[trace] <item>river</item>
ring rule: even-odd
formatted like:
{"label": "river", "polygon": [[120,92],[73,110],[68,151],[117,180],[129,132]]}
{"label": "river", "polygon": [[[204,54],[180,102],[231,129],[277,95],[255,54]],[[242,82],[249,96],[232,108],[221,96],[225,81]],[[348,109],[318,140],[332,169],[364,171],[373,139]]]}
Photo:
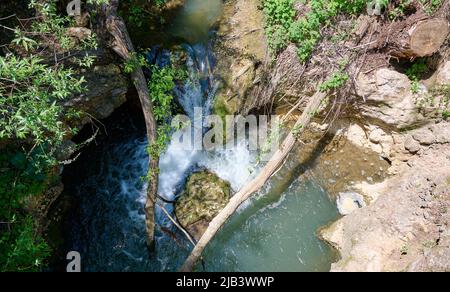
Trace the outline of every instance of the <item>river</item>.
{"label": "river", "polygon": [[[66,222],[67,229],[64,248],[68,251],[78,251],[82,255],[82,271],[175,271],[183,262],[192,247],[161,211],[157,209],[156,248],[150,252],[146,246],[144,205],[146,185],[142,178],[147,174],[147,158],[145,133],[138,121],[124,112],[120,118],[120,122],[105,124],[108,134],[98,145],[90,146],[74,164],[66,168],[64,173],[66,192],[75,202]],[[317,182],[296,177],[290,186],[281,190],[274,185],[276,175],[262,191],[243,207],[237,213],[206,249],[204,267],[208,271],[328,271],[336,253],[316,236],[317,229],[336,219],[338,215],[335,204]],[[193,107],[203,107],[203,114],[210,114],[219,80],[214,74],[214,58],[211,47],[214,38],[209,27],[220,14],[221,0],[188,0],[171,29],[177,37],[185,36],[184,48],[187,56],[188,79],[175,90],[179,103],[190,118],[195,119]],[[193,172],[200,169],[208,169],[229,182],[235,192],[254,174],[250,171],[255,165],[256,153],[248,151],[246,141],[240,141],[231,149],[212,152],[182,149],[175,143],[170,143],[160,162],[159,195],[173,201],[182,191],[186,178]],[[170,52],[156,47],[152,52],[151,59],[170,63]],[[287,163],[280,175],[297,171]],[[172,205],[166,204],[168,210],[173,211]],[[199,265],[196,270],[202,271],[203,267]],[[203,18],[209,21],[198,22]]]}

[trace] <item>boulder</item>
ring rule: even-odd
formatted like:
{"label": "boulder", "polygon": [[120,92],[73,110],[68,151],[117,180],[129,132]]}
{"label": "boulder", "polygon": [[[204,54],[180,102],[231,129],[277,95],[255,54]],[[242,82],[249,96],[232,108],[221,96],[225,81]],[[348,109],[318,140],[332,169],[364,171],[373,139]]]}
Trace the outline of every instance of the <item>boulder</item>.
{"label": "boulder", "polygon": [[425,122],[425,117],[421,114],[420,109],[416,104],[416,98],[411,89],[411,82],[406,75],[386,68],[378,69],[374,74],[362,74],[358,77],[357,84],[358,95],[362,97],[364,101],[361,105],[361,109],[362,115],[366,117],[394,127],[400,129],[418,125]]}
{"label": "boulder", "polygon": [[432,131],[427,128],[423,129],[420,129],[413,133],[413,138],[417,141],[422,145],[428,146],[431,145],[436,142],[436,138]]}
{"label": "boulder", "polygon": [[361,208],[365,206],[366,205],[363,196],[357,193],[349,192],[345,192],[347,193],[340,193],[338,198],[337,201],[337,206],[340,214],[345,216],[350,214],[356,210]]}
{"label": "boulder", "polygon": [[183,227],[185,227],[196,239],[200,238],[206,229],[209,223],[226,205],[230,198],[231,191],[230,184],[221,179],[214,174],[208,171],[203,171],[192,174],[189,178],[184,192],[176,203],[175,208],[176,217]]}
{"label": "boulder", "polygon": [[[86,113],[97,119],[103,119],[112,114],[114,110],[126,102],[126,94],[128,90],[128,80],[122,75],[119,67],[113,64],[108,65],[96,66],[89,72],[84,75],[86,80],[85,86],[87,87],[86,92],[66,101],[63,105],[68,108],[76,108],[76,109]],[[85,116],[81,121],[77,122],[77,126],[81,126],[89,122],[89,118]]]}

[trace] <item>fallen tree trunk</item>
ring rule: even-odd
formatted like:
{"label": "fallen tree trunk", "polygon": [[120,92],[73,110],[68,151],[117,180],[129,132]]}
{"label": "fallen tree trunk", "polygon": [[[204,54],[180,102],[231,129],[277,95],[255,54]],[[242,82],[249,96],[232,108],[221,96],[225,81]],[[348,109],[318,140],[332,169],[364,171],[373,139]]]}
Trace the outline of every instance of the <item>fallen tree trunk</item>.
{"label": "fallen tree trunk", "polygon": [[438,18],[436,19],[427,19],[419,21],[403,29],[399,35],[392,40],[392,44],[391,55],[401,58],[407,58],[411,59],[413,58],[429,56],[437,52],[444,43],[449,33],[449,24],[447,20]]}
{"label": "fallen tree trunk", "polygon": [[[135,51],[130,37],[123,19],[117,15],[117,9],[119,4],[119,0],[110,0],[108,4],[104,4],[104,8],[106,17],[106,25],[108,32],[114,37],[112,49],[125,60],[132,58]],[[148,142],[151,145],[156,142],[157,128],[155,119],[153,113],[153,106],[148,91],[147,82],[141,67],[137,67],[131,74],[131,77],[138,93],[145,120]],[[154,212],[156,197],[158,186],[158,181],[157,170],[159,166],[159,157],[150,157],[149,162],[149,183],[147,191],[147,198],[145,208],[146,218],[147,240],[149,246],[152,246],[154,241],[154,234],[155,216]]]}
{"label": "fallen tree trunk", "polygon": [[207,229],[181,268],[180,272],[188,272],[192,271],[196,263],[207,245],[219,230],[235,212],[239,206],[251,197],[251,195],[260,190],[270,178],[282,165],[287,156],[293,148],[298,138],[305,129],[319,108],[327,94],[322,92],[317,92],[310,100],[306,108],[282,144],[256,178],[255,178],[247,184],[236,194],[232,198],[225,208],[212,220]]}

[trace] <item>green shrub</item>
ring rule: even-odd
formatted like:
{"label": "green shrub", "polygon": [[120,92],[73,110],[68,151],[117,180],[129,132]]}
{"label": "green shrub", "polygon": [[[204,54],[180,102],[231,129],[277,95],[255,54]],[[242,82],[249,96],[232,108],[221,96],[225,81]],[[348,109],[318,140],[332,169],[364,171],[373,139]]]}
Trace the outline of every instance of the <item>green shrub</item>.
{"label": "green shrub", "polygon": [[[4,29],[14,32],[11,43],[0,44],[7,49],[8,54],[0,56],[0,144],[12,145],[8,149],[2,148],[0,156],[0,271],[33,271],[41,269],[50,250],[38,232],[32,217],[26,207],[30,197],[42,194],[49,185],[49,172],[58,164],[55,153],[69,132],[75,133],[77,129],[70,129],[64,122],[69,112],[63,108],[62,103],[75,95],[84,91],[84,78],[79,76],[81,72],[80,67],[90,67],[93,63],[93,57],[87,56],[80,58],[64,58],[66,65],[57,59],[57,54],[65,54],[98,47],[95,35],[80,41],[67,36],[67,28],[74,25],[74,20],[58,13],[56,0],[29,0],[29,8],[37,17],[18,23],[15,28],[4,27]],[[90,0],[91,3],[104,3],[108,0]],[[43,60],[45,56],[52,56],[51,61]]]}
{"label": "green shrub", "polygon": [[28,154],[18,150],[3,150],[0,156],[0,195],[0,236],[0,271],[36,271],[42,267],[49,252],[48,246],[42,238],[40,234],[36,233],[35,224],[31,216],[27,215],[23,209],[23,203],[29,196],[41,194],[45,190],[47,183],[47,175],[36,162],[42,158],[37,149]]}
{"label": "green shrub", "polygon": [[166,148],[169,140],[172,129],[170,122],[171,120],[174,102],[173,91],[176,85],[176,81],[185,79],[185,71],[168,66],[161,68],[154,65],[151,68],[151,77],[148,83],[149,95],[153,104],[153,113],[158,125],[157,132],[157,141],[148,147],[148,152],[151,157],[159,157]]}
{"label": "green shrub", "polygon": [[275,52],[277,52],[285,47],[289,39],[289,30],[294,21],[295,14],[295,10],[293,6],[295,0],[265,0],[263,5],[263,9],[265,16],[265,29],[269,44],[270,48]]}
{"label": "green shrub", "polygon": [[341,72],[337,72],[339,73],[334,73],[329,79],[320,85],[319,90],[322,92],[326,92],[335,89],[339,88],[345,84],[349,79],[349,76],[345,73]]}
{"label": "green shrub", "polygon": [[311,0],[302,4],[310,6],[310,11],[296,20],[295,18],[296,12],[294,8],[295,0],[264,0],[264,8],[266,27],[266,33],[268,37],[270,47],[275,53],[284,48],[288,42],[296,43],[298,50],[298,55],[300,60],[304,62],[308,59],[321,37],[320,30],[322,26],[330,23],[331,19],[341,13],[358,14],[366,8],[367,0]]}
{"label": "green shrub", "polygon": [[422,76],[429,71],[428,67],[426,64],[424,59],[418,59],[410,68],[406,70],[406,74],[411,81],[411,91],[414,93],[418,93],[420,84],[419,81]]}
{"label": "green shrub", "polygon": [[14,225],[9,232],[0,233],[0,272],[9,272],[13,271],[30,272],[39,271],[44,264],[45,259],[50,255],[50,249],[46,242],[40,236],[36,235],[34,223],[32,218],[28,216],[20,220],[14,220],[9,224]]}

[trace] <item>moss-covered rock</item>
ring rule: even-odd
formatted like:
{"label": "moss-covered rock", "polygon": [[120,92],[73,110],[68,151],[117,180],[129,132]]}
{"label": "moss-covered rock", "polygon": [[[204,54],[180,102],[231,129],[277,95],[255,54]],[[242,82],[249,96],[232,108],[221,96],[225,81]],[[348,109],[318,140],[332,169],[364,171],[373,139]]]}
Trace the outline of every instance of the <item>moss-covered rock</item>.
{"label": "moss-covered rock", "polygon": [[221,78],[222,85],[217,96],[220,96],[220,100],[221,108],[226,110],[227,113],[234,114],[245,112],[245,108],[251,108],[255,101],[255,97],[251,94],[254,87],[258,83],[262,73],[262,65],[266,56],[267,44],[264,32],[264,20],[262,11],[260,9],[260,0],[238,0],[234,1],[226,1],[224,5],[222,16],[217,25],[217,39],[214,46],[214,52],[217,59],[216,72]]}
{"label": "moss-covered rock", "polygon": [[229,183],[221,179],[214,174],[208,171],[203,171],[192,174],[188,180],[185,190],[181,197],[176,204],[175,208],[176,216],[179,221],[194,237],[199,238],[203,233],[210,221],[225,207],[229,200],[231,191]]}

